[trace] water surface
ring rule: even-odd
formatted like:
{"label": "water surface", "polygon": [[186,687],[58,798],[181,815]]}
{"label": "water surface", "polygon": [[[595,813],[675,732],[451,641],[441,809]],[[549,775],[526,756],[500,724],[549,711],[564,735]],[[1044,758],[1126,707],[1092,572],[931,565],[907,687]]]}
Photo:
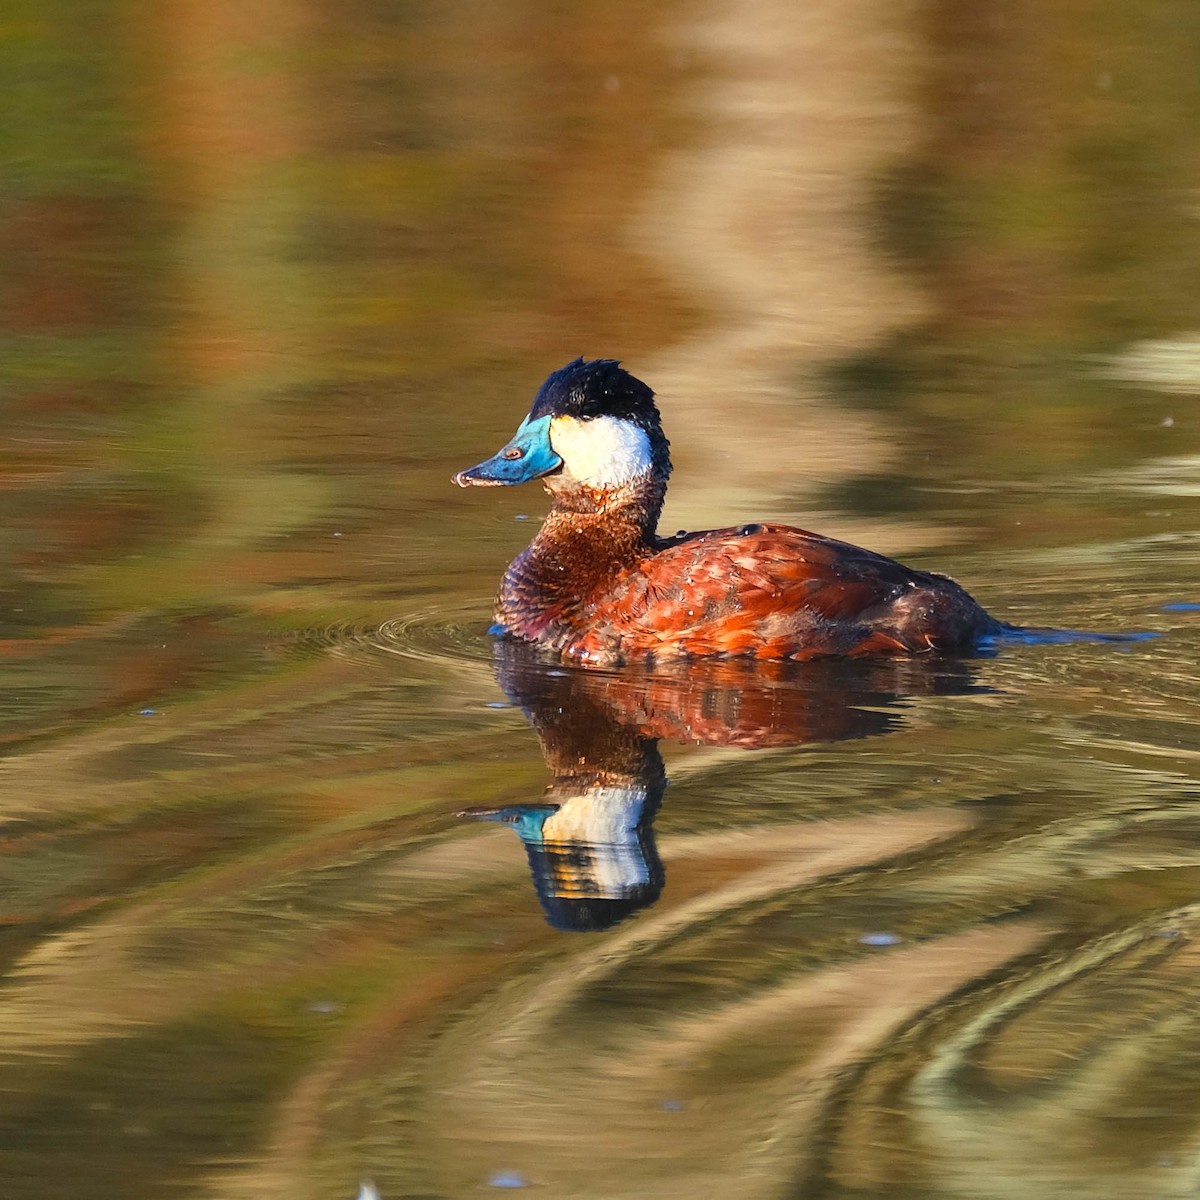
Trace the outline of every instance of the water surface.
{"label": "water surface", "polygon": [[[164,5],[17,3],[4,27],[0,174],[3,575],[0,1191],[6,1198],[353,1197],[368,1178],[383,1199],[469,1197],[525,1187],[562,1197],[1179,1197],[1200,1187],[1196,930],[1200,919],[1200,356],[1197,18],[1190,6],[879,4],[605,5],[179,3]],[[604,672],[558,669],[486,638],[491,591],[546,507],[535,488],[459,493],[448,479],[505,441],[544,374],[577,354],[618,356],[658,390],[677,466],[667,527],[787,519],[953,574],[1003,620],[1066,629],[1157,633],[1132,642],[1030,640],[972,659]]]}

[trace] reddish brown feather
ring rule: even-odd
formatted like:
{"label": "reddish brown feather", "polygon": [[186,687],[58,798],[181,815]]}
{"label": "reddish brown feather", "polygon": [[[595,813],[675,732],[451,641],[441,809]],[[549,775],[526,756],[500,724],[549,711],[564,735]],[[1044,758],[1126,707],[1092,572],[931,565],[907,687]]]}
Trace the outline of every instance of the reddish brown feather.
{"label": "reddish brown feather", "polygon": [[602,562],[580,551],[602,532],[593,522],[576,540],[557,545],[552,572],[532,548],[510,568],[501,597],[498,618],[516,635],[557,649],[568,657],[604,662],[643,658],[746,656],[772,660],[902,653],[963,648],[997,625],[961,588],[948,578],[917,571],[870,551],[792,527],[769,525],[711,531],[636,549],[622,562]]}

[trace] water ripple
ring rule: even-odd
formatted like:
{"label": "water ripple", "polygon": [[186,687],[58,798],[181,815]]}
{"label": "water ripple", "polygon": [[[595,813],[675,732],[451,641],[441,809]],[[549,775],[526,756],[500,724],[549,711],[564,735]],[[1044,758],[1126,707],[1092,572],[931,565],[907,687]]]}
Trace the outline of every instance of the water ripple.
{"label": "water ripple", "polygon": [[377,659],[384,654],[427,663],[443,664],[487,662],[491,657],[491,643],[487,635],[490,601],[478,598],[420,606],[378,622],[339,621],[317,628],[302,631],[286,639],[278,648],[281,653],[302,658],[327,655],[358,661]]}

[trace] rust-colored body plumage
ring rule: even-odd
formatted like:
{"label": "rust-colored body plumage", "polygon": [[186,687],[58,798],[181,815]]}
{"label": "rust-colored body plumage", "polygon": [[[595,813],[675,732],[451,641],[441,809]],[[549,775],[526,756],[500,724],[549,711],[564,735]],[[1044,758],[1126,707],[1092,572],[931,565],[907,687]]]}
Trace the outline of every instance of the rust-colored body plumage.
{"label": "rust-colored body plumage", "polygon": [[[910,569],[882,555],[793,527],[765,524],[688,534],[670,540],[633,542],[629,530],[599,514],[590,523],[568,517],[555,520],[507,570],[497,600],[497,622],[505,632],[578,660],[609,664],[645,658],[714,657],[808,660],[821,657],[965,650],[1000,627],[954,580]],[[618,554],[594,553],[593,545],[611,531]]]}
{"label": "rust-colored body plumage", "polygon": [[[534,540],[506,570],[497,600],[495,631],[536,644],[567,659],[609,665],[648,659],[739,657],[773,660],[968,651],[982,638],[1006,629],[948,577],[911,569],[885,556],[804,530],[780,524],[756,524],[659,539],[656,529],[671,466],[651,390],[610,361],[574,362],[547,379],[519,433],[498,456],[456,477],[459,484],[496,485],[540,477],[553,499],[552,509]],[[613,447],[609,468],[585,440],[590,428],[599,447]]]}

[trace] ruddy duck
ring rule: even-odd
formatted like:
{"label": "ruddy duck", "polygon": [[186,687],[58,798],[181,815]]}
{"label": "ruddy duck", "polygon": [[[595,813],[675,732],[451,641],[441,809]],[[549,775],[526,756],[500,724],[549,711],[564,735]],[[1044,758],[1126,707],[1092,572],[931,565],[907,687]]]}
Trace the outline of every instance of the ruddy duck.
{"label": "ruddy duck", "polygon": [[946,576],[915,570],[874,552],[787,525],[758,523],[662,538],[655,533],[672,465],[652,390],[612,360],[577,360],[548,376],[516,434],[496,455],[454,477],[459,486],[506,486],[540,478],[554,501],[539,533],[506,571],[498,594],[493,632],[531,642],[568,660],[601,664],[694,657],[750,657],[769,660],[970,651],[981,639],[1012,629],[992,618],[963,588]]}

